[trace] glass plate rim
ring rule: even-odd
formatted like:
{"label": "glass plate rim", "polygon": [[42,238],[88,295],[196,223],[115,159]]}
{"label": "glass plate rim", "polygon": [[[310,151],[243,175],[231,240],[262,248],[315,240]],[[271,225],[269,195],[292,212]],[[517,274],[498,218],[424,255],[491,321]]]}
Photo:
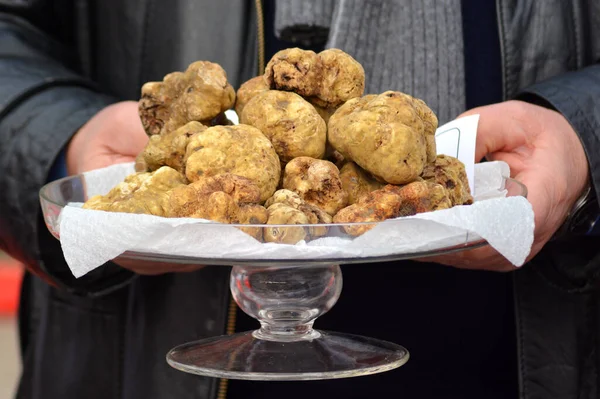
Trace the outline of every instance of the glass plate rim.
{"label": "glass plate rim", "polygon": [[483,247],[489,244],[486,240],[480,238],[474,241],[468,241],[468,234],[464,243],[438,249],[439,250],[430,250],[398,253],[386,255],[378,255],[366,257],[346,257],[324,258],[300,258],[296,259],[284,258],[269,258],[265,259],[253,258],[244,259],[242,258],[216,258],[212,257],[200,258],[192,256],[178,255],[167,255],[158,253],[144,252],[126,251],[119,255],[115,260],[123,259],[136,261],[159,262],[166,262],[178,264],[192,264],[196,262],[200,259],[203,265],[220,266],[240,266],[271,267],[276,264],[279,267],[312,266],[322,266],[336,264],[344,265],[355,264],[378,263],[392,261],[426,258],[442,254],[450,254]]}

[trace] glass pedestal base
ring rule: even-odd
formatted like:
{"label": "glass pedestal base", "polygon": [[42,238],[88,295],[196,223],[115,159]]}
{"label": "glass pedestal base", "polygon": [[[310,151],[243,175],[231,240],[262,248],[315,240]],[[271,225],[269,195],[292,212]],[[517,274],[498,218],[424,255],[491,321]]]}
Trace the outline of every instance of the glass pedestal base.
{"label": "glass pedestal base", "polygon": [[401,346],[388,342],[366,337],[313,330],[311,336],[306,339],[289,342],[274,341],[257,338],[255,332],[245,332],[227,336],[215,337],[181,345],[168,352],[167,361],[172,367],[185,372],[206,376],[231,379],[256,380],[277,380],[282,381],[334,379],[361,376],[388,371],[401,366],[407,362],[409,357],[408,351]]}

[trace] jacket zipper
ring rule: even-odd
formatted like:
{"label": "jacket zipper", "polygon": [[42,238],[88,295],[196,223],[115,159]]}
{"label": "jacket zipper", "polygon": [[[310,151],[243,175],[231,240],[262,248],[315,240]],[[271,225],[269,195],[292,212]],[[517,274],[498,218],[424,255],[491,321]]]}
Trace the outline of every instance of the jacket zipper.
{"label": "jacket zipper", "polygon": [[258,63],[258,75],[263,75],[265,67],[265,45],[264,22],[264,18],[263,5],[261,0],[255,0],[255,4],[257,21],[257,41]]}
{"label": "jacket zipper", "polygon": [[[227,317],[226,334],[231,335],[235,333],[236,314],[237,310],[237,305],[233,297],[231,295],[229,303]],[[220,379],[218,388],[217,399],[226,399],[227,390],[228,386],[228,379]]]}
{"label": "jacket zipper", "polygon": [[507,90],[506,61],[505,36],[505,29],[503,17],[503,7],[502,0],[496,0],[496,8],[497,24],[499,36],[500,51],[501,55],[501,64],[502,86],[502,96],[503,100],[507,100]]}

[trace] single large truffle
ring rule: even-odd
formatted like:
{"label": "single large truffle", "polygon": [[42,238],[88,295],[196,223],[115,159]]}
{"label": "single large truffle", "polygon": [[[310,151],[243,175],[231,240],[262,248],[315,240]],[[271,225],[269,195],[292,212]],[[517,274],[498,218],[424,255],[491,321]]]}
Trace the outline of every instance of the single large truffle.
{"label": "single large truffle", "polygon": [[[307,203],[296,193],[286,189],[282,189],[275,192],[273,196],[266,201],[265,206],[269,209],[276,204],[282,204],[296,209],[304,213],[307,218],[307,223],[312,225],[319,224],[328,224],[332,222],[332,218],[328,213],[313,205]],[[316,238],[321,237],[327,234],[328,230],[328,226],[310,226],[308,229],[308,235],[312,238]]]}
{"label": "single large truffle", "polygon": [[348,162],[340,169],[340,176],[344,191],[348,193],[348,204],[354,204],[362,197],[367,194],[383,187],[384,185],[376,180],[356,164],[352,162]]}
{"label": "single large truffle", "polygon": [[160,135],[152,135],[143,151],[139,154],[136,160],[136,171],[140,172],[149,171],[153,171],[163,166],[168,166],[180,172],[185,173],[185,167],[184,159],[187,146],[191,137],[195,134],[204,131],[207,127],[198,122],[193,121],[173,131]]}
{"label": "single large truffle", "polygon": [[321,59],[315,52],[296,48],[290,48],[279,51],[275,54],[267,64],[264,77],[266,82],[270,89],[288,91],[292,91],[304,97],[308,97],[315,96],[319,93],[323,76],[323,63]]}
{"label": "single large truffle", "polygon": [[211,127],[198,134],[192,136],[186,150],[185,162],[186,166],[185,172],[188,179],[192,182],[208,177],[225,173],[229,173],[248,178],[254,182],[259,188],[261,201],[265,201],[275,192],[280,178],[281,170],[280,162],[274,147],[265,135],[259,130],[251,126],[241,124],[234,126],[217,126]]}
{"label": "single large truffle", "polygon": [[262,75],[253,78],[243,83],[238,90],[236,96],[235,111],[240,119],[245,106],[252,98],[258,94],[263,92],[269,90],[269,87],[265,81],[264,77]]}
{"label": "single large truffle", "polygon": [[348,201],[348,194],[343,190],[339,172],[336,166],[332,162],[306,157],[298,157],[289,162],[285,167],[283,187],[298,194],[306,203],[316,206],[332,216],[339,210],[346,206]]}
{"label": "single large truffle", "polygon": [[263,234],[265,242],[270,242],[290,244],[296,244],[306,238],[308,233],[306,228],[302,226],[294,227],[288,225],[308,224],[308,217],[301,211],[291,206],[281,203],[276,203],[267,208],[268,216],[267,225],[285,225],[287,226],[266,227]]}
{"label": "single large truffle", "polygon": [[169,216],[168,193],[172,189],[185,186],[186,181],[182,174],[167,166],[164,166],[153,172],[134,173],[128,176],[105,195],[98,195],[89,199],[84,203],[83,208],[88,209],[116,212],[144,214],[149,214],[157,216]]}
{"label": "single large truffle", "polygon": [[297,157],[306,156],[314,158],[321,158],[325,155],[326,137],[326,125],[313,106],[296,93],[273,90],[268,90],[255,95],[245,106],[241,118],[241,123],[256,127],[267,136],[272,143],[282,162],[286,163]]}
{"label": "single large truffle", "polygon": [[473,198],[470,192],[469,184],[464,165],[461,161],[453,157],[445,155],[438,155],[432,163],[426,165],[421,177],[426,180],[442,185],[446,190],[453,205],[457,205],[472,204]]}
{"label": "single large truffle", "polygon": [[185,72],[174,72],[165,76],[162,82],[148,82],[142,86],[139,112],[143,126],[149,136],[170,132],[192,121],[200,121],[208,125],[212,119],[233,106],[235,99],[235,92],[232,86],[228,83],[226,74],[222,67],[217,64],[205,61],[198,61],[189,65]]}
{"label": "single large truffle", "polygon": [[416,214],[451,208],[452,204],[447,192],[442,185],[432,182],[420,180],[400,187],[391,185],[384,186],[383,190],[395,193],[399,195],[401,199],[401,204],[398,212],[395,217],[415,215]]}
{"label": "single large truffle", "polygon": [[363,67],[353,57],[341,50],[337,49],[327,49],[318,54],[322,61],[323,67],[323,76],[318,94],[314,97],[310,101],[325,109],[334,109],[350,99],[363,96],[365,85],[365,75]]}
{"label": "single large truffle", "polygon": [[437,122],[434,115],[421,101],[402,93],[389,91],[378,95],[370,95],[350,100],[343,105],[331,116],[328,126],[328,142],[347,159],[354,162],[380,180],[392,184],[405,184],[415,180],[422,172],[431,152],[435,154],[435,143],[433,136]]}

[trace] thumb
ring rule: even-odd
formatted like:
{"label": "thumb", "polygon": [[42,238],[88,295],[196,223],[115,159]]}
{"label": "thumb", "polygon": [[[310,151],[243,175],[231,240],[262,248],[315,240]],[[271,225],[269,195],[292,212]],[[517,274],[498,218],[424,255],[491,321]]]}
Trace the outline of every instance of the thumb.
{"label": "thumb", "polygon": [[528,139],[528,135],[521,122],[524,112],[522,104],[527,104],[516,101],[507,102],[474,108],[458,116],[458,118],[478,114],[480,115],[478,124],[475,157],[475,161],[478,162],[486,156],[498,152],[508,152],[517,148],[527,143]]}
{"label": "thumb", "polygon": [[138,112],[138,103],[133,101],[125,101],[118,104],[118,108],[115,108],[113,117],[116,125],[113,131],[113,136],[108,144],[116,153],[127,156],[136,157],[144,148],[149,140],[141,122]]}

